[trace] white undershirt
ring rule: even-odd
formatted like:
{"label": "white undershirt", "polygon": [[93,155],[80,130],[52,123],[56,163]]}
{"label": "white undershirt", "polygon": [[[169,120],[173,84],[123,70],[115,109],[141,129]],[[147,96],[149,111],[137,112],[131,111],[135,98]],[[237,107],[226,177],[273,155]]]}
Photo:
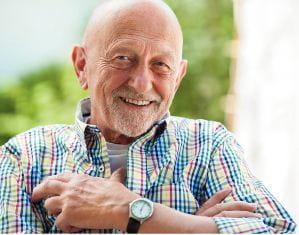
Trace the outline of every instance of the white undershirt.
{"label": "white undershirt", "polygon": [[[107,151],[109,159],[111,172],[112,173],[119,168],[122,167],[126,169],[126,160],[127,158],[129,145],[116,144],[108,142],[106,142],[107,146]],[[90,123],[90,116],[86,116],[88,117],[83,117],[83,121],[86,123]]]}
{"label": "white undershirt", "polygon": [[119,168],[122,167],[126,169],[126,160],[127,158],[129,145],[116,144],[107,142],[107,151],[109,159],[110,164],[111,172],[112,173]]}

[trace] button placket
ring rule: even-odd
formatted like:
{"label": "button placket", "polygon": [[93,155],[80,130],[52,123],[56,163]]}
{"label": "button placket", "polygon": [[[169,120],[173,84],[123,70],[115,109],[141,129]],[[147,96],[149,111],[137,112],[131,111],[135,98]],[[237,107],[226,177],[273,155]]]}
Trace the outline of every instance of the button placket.
{"label": "button placket", "polygon": [[102,166],[99,166],[98,171],[101,173],[103,173],[105,168],[104,169],[104,165],[100,165]]}

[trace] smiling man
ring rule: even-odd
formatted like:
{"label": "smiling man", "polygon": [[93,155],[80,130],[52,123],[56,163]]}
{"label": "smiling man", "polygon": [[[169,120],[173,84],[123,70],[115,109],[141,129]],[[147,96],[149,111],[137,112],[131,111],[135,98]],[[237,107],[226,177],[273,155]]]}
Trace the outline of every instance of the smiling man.
{"label": "smiling man", "polygon": [[78,106],[75,125],[57,125],[38,127],[16,136],[0,148],[0,233],[14,232],[45,233],[70,232],[101,232],[196,233],[279,233],[294,232],[296,225],[284,208],[249,171],[242,157],[242,150],[232,135],[219,123],[203,120],[195,120],[171,116],[168,111],[176,91],[187,70],[187,62],[181,58],[183,41],[181,29],[176,17],[172,11],[164,2],[157,0],[110,0],[102,3],[95,11],[89,22],[81,45],[74,47],[72,57],[75,70],[81,87],[89,91],[91,97],[81,101]]}

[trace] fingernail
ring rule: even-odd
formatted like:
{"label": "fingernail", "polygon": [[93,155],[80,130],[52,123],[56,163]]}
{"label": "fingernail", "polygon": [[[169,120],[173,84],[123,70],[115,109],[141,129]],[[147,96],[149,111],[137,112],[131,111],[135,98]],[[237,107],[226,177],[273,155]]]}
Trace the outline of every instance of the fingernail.
{"label": "fingernail", "polygon": [[258,218],[262,218],[264,216],[262,214],[256,213],[255,212],[255,216]]}

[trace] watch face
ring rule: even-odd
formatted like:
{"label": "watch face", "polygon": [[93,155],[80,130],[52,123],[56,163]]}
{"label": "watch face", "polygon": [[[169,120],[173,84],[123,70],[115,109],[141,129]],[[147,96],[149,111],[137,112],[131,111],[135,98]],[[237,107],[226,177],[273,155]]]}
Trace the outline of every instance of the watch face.
{"label": "watch face", "polygon": [[135,218],[136,217],[142,219],[146,218],[151,215],[152,210],[152,206],[151,206],[150,202],[149,202],[145,200],[137,200],[132,204],[131,211]]}

